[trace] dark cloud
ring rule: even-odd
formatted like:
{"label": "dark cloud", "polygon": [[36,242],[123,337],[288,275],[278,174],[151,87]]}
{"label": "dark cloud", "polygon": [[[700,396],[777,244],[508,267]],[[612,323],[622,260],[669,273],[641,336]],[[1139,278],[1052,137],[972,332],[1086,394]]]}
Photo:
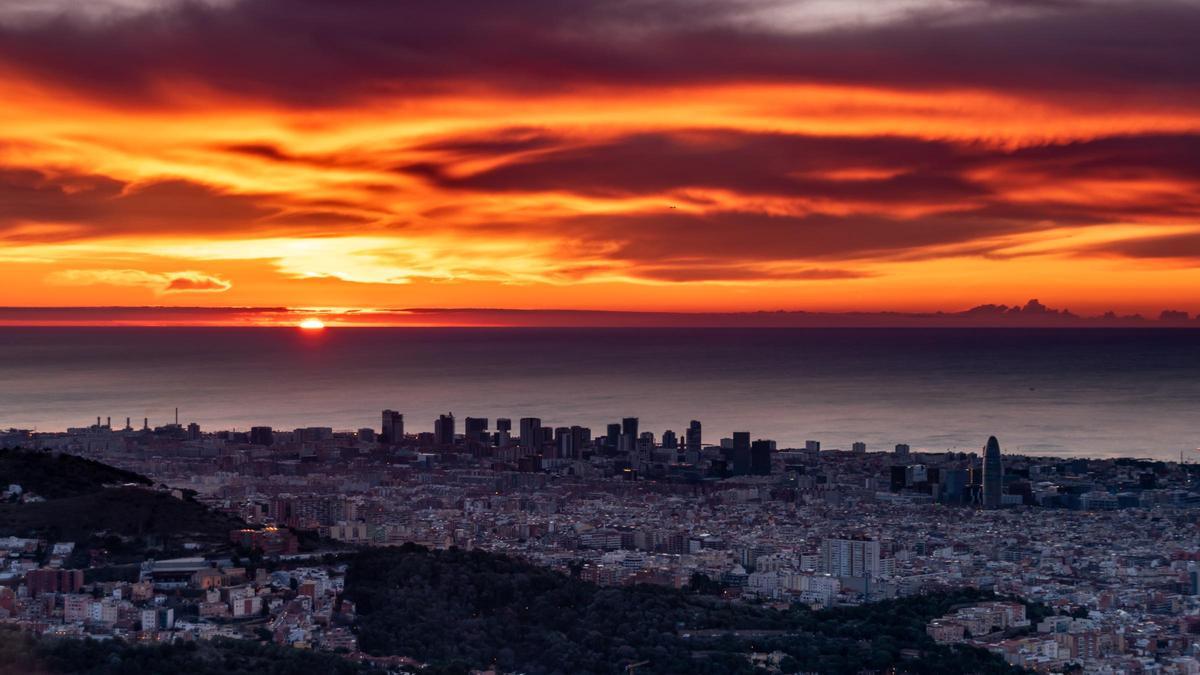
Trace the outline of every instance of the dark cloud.
{"label": "dark cloud", "polygon": [[710,263],[679,263],[672,265],[644,265],[633,269],[633,275],[642,279],[674,282],[731,281],[806,281],[839,280],[866,278],[873,275],[864,272],[846,269],[826,268],[808,268],[793,270],[776,270],[750,266],[714,262]]}
{"label": "dark cloud", "polygon": [[[122,233],[214,232],[236,230],[271,212],[253,196],[225,194],[205,186],[182,180],[169,180],[137,185],[131,185],[108,177],[88,174],[53,173],[26,169],[0,168],[0,238],[15,239],[64,240]],[[24,234],[29,223],[68,227]]]}
{"label": "dark cloud", "polygon": [[[715,188],[744,194],[877,201],[959,200],[983,195],[987,191],[956,174],[975,152],[943,142],[896,137],[829,137],[699,130],[664,133],[639,133],[599,143],[577,143],[529,155],[474,174],[462,175],[447,170],[453,166],[428,162],[399,167],[407,173],[423,176],[444,187],[496,192],[562,191],[602,197],[656,194],[687,188]],[[845,170],[885,171],[892,174],[880,178],[832,179],[826,175]]]}
{"label": "dark cloud", "polygon": [[1166,89],[1191,97],[1200,81],[1200,52],[1193,43],[1200,30],[1200,6],[1166,0],[1078,3],[1024,3],[1024,12],[998,12],[982,3],[938,20],[918,14],[879,25],[839,26],[807,32],[781,30],[762,19],[760,3],[708,0],[635,0],[631,2],[538,0],[499,3],[492,0],[446,0],[436,3],[361,0],[347,4],[322,0],[244,0],[226,8],[186,4],[108,22],[53,21],[0,28],[0,64],[104,97],[151,100],[163,91],[160,83],[193,81],[234,94],[320,106],[377,94],[412,96],[458,90],[465,84],[522,92],[556,91],[575,85],[661,86],[734,82],[822,82],[910,88],[968,87],[1066,94],[1077,91],[1118,102],[1135,90],[1152,95]]}
{"label": "dark cloud", "polygon": [[558,222],[553,225],[555,231],[572,235],[586,248],[615,247],[609,256],[618,260],[655,263],[722,259],[731,263],[742,261],[775,261],[887,257],[931,246],[969,242],[980,238],[1036,229],[1038,224],[955,216],[946,216],[906,219],[877,216],[840,216],[821,214],[802,216],[777,216],[755,212],[725,211],[697,215],[671,212],[622,215],[589,215]]}
{"label": "dark cloud", "polygon": [[[1150,134],[1118,136],[1013,149],[969,143],[889,136],[863,137],[755,133],[729,130],[638,133],[600,141],[560,139],[558,146],[506,159],[500,150],[492,167],[468,173],[452,158],[411,164],[398,168],[405,173],[420,176],[445,189],[482,192],[564,192],[608,199],[662,194],[696,205],[688,190],[716,189],[744,196],[767,196],[848,205],[856,210],[889,210],[904,206],[958,213],[968,219],[1015,223],[1020,231],[1032,223],[1079,225],[1200,217],[1200,193],[1179,186],[1200,183],[1200,134]],[[1071,194],[1072,181],[1129,182],[1145,184],[1133,197],[1123,198],[1120,191],[1102,192],[1087,200]],[[1015,200],[1005,192],[1012,183],[1024,190],[1041,185],[1063,187],[1057,193],[1038,198],[1026,194]]]}
{"label": "dark cloud", "polygon": [[1178,234],[1125,239],[1108,243],[1091,248],[1088,252],[1097,252],[1135,258],[1166,259],[1177,259],[1189,261],[1195,265],[1200,265],[1200,231]]}

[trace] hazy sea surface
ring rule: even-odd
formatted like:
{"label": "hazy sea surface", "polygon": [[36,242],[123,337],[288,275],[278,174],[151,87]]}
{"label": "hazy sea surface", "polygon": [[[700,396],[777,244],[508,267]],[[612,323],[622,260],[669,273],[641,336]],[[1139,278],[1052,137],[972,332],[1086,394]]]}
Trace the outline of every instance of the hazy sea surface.
{"label": "hazy sea surface", "polygon": [[431,430],[435,415],[452,411],[457,417],[541,417],[547,426],[584,424],[598,434],[622,416],[640,416],[643,431],[682,430],[692,418],[703,421],[705,441],[714,443],[738,429],[793,447],[813,438],[828,448],[847,448],[858,439],[879,450],[903,441],[916,448],[978,450],[990,433],[998,436],[1006,452],[1099,456],[1104,454],[1200,460],[1200,331],[1185,329],[448,329],[407,328],[331,329],[316,333],[287,328],[6,328],[0,329],[0,426],[57,430],[94,423],[96,415],[112,417],[114,426],[149,416],[152,425],[170,422],[178,405],[181,422],[198,422],[204,429],[245,428],[259,423],[287,429],[303,426],[378,427],[383,407],[403,411],[409,432]]}

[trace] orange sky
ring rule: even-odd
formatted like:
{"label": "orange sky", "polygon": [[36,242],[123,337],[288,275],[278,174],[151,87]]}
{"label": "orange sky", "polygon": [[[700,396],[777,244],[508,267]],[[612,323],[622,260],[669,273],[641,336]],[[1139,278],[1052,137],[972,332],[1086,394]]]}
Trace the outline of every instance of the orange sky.
{"label": "orange sky", "polygon": [[1037,298],[1082,313],[1200,309],[1200,49],[1200,11],[1194,3],[1099,1],[1093,4],[961,2],[582,2],[454,0],[430,5],[375,0],[348,5],[307,0],[221,0],[204,4],[113,0],[82,11],[50,0],[0,12],[0,306],[113,306],[468,307],[682,311],[928,311]]}

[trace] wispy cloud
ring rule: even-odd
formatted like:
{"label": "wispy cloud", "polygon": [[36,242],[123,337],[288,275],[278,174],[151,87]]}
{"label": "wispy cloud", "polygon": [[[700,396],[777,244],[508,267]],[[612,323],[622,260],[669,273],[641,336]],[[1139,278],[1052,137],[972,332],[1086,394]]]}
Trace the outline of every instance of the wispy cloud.
{"label": "wispy cloud", "polygon": [[99,285],[148,288],[159,294],[190,293],[218,293],[227,291],[233,286],[230,282],[218,277],[195,271],[184,271],[164,273],[154,273],[136,269],[69,269],[53,272],[47,278],[48,283],[70,286],[84,286]]}

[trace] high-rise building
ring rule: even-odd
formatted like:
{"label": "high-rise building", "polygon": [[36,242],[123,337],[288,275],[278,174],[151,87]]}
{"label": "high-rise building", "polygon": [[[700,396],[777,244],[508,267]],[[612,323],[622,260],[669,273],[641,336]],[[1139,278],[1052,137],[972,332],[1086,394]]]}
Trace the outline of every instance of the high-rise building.
{"label": "high-rise building", "polygon": [[573,458],[576,453],[576,447],[574,443],[574,436],[572,435],[570,427],[558,427],[554,429],[554,446],[557,458]]}
{"label": "high-rise building", "polygon": [[770,475],[771,471],[771,460],[773,448],[773,443],[768,440],[762,440],[760,439],[753,442],[750,449],[751,459],[750,473],[754,475]]}
{"label": "high-rise building", "polygon": [[453,445],[455,437],[455,419],[452,412],[444,415],[440,415],[434,426],[434,443],[438,446],[448,446]]}
{"label": "high-rise building", "polygon": [[464,435],[467,442],[487,443],[488,422],[487,418],[466,417],[464,423]]}
{"label": "high-rise building", "polygon": [[639,435],[638,431],[639,425],[639,420],[635,417],[622,418],[620,440],[618,446],[618,450],[625,453],[630,453],[636,451]]}
{"label": "high-rise building", "polygon": [[591,443],[591,432],[590,428],[579,426],[572,426],[570,430],[572,438],[572,443],[575,453],[572,458],[578,459],[582,457],[584,449]]}
{"label": "high-rise building", "polygon": [[614,452],[619,446],[621,433],[621,424],[607,424],[605,440],[605,447]]}
{"label": "high-rise building", "polygon": [[749,432],[733,432],[733,439],[732,449],[733,475],[749,475],[751,468],[751,444]]}
{"label": "high-rise building", "polygon": [[635,438],[639,436],[639,420],[635,417],[622,418],[622,433],[632,436]]}
{"label": "high-rise building", "polygon": [[685,444],[686,450],[690,451],[699,452],[702,448],[702,426],[700,421],[696,420],[692,420],[688,428],[685,433]]}
{"label": "high-rise building", "polygon": [[864,577],[873,578],[879,576],[881,569],[880,559],[881,554],[879,541],[862,538],[844,539],[830,539],[822,540],[821,549],[820,571],[831,575],[845,577]]}
{"label": "high-rise building", "polygon": [[496,418],[496,430],[504,432],[511,432],[512,426],[512,422],[510,418]]}
{"label": "high-rise building", "polygon": [[380,440],[385,443],[390,443],[394,444],[402,441],[404,437],[404,426],[403,415],[393,410],[384,410],[382,413],[382,428],[380,436]]}
{"label": "high-rise building", "polygon": [[530,450],[539,448],[541,444],[542,426],[542,422],[540,418],[527,417],[520,419],[520,447]]}
{"label": "high-rise building", "polygon": [[1002,501],[1002,486],[1003,472],[1000,446],[995,436],[990,436],[984,449],[983,472],[983,504],[986,509],[999,509]]}
{"label": "high-rise building", "polygon": [[820,441],[812,440],[805,440],[805,450],[811,452],[819,452],[821,447]]}
{"label": "high-rise building", "polygon": [[907,458],[910,453],[910,445],[901,443],[903,444],[896,444],[894,449],[895,455],[899,458]]}
{"label": "high-rise building", "polygon": [[272,427],[268,426],[255,426],[250,428],[249,442],[254,445],[267,446],[273,445],[274,440]]}
{"label": "high-rise building", "polygon": [[187,425],[187,439],[193,441],[200,440],[201,436],[200,426],[197,423],[193,422]]}
{"label": "high-rise building", "polygon": [[678,439],[676,434],[673,430],[669,430],[664,431],[662,436],[661,445],[664,449],[678,449]]}
{"label": "high-rise building", "polygon": [[852,444],[852,452],[856,453],[861,454],[866,452],[866,442],[857,441]]}

